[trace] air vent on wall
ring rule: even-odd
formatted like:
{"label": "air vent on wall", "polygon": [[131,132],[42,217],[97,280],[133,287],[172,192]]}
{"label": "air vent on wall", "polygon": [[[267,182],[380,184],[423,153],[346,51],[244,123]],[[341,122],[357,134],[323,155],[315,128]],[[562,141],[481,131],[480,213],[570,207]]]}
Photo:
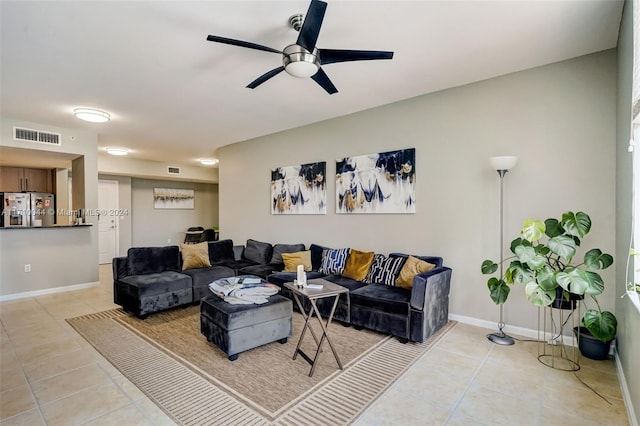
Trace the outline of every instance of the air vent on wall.
{"label": "air vent on wall", "polygon": [[172,166],[168,166],[167,171],[168,174],[171,175],[180,175],[181,173],[181,171],[179,167]]}
{"label": "air vent on wall", "polygon": [[40,143],[51,145],[61,146],[61,134],[57,133],[46,132],[30,129],[14,127],[14,139],[16,140]]}

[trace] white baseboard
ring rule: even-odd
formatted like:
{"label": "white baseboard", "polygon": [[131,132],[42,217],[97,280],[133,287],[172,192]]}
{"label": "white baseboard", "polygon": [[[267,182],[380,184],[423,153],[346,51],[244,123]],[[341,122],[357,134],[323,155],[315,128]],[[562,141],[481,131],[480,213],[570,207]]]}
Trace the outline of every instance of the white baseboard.
{"label": "white baseboard", "polygon": [[638,420],[635,415],[633,404],[624,373],[620,360],[616,350],[615,355],[616,368],[618,377],[622,391],[623,397],[629,420],[631,426],[638,426]]}
{"label": "white baseboard", "polygon": [[[484,328],[494,331],[498,331],[497,324],[496,322],[488,321],[466,316],[459,315],[453,314],[449,314],[449,319],[454,320],[459,322],[476,326]],[[537,330],[525,328],[506,325],[505,326],[503,331],[508,334],[514,334],[534,339],[537,339],[538,335]]]}
{"label": "white baseboard", "polygon": [[95,287],[101,284],[98,282],[92,282],[90,283],[85,283],[67,286],[58,287],[32,291],[27,292],[4,295],[0,296],[0,302],[8,301],[39,296],[60,293],[77,290],[90,288]]}

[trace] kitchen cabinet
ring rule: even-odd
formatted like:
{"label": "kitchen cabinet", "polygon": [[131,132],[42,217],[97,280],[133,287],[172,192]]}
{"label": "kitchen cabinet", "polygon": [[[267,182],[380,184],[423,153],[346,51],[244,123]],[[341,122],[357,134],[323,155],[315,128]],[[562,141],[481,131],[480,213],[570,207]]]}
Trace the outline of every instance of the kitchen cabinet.
{"label": "kitchen cabinet", "polygon": [[53,187],[52,169],[43,169],[16,167],[1,166],[0,169],[0,192],[13,192],[30,191],[50,193],[54,192]]}

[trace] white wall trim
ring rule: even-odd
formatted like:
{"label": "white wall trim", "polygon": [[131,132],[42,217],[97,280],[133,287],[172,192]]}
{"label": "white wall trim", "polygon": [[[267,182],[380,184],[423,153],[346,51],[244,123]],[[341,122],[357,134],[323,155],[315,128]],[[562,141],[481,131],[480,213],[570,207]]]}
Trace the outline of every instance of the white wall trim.
{"label": "white wall trim", "polygon": [[61,293],[77,290],[90,288],[95,287],[101,284],[97,281],[95,282],[85,283],[67,286],[38,290],[20,293],[16,293],[7,295],[0,296],[0,302],[15,300],[52,294]]}
{"label": "white wall trim", "polygon": [[615,356],[616,368],[623,396],[629,420],[631,426],[638,426],[638,419],[636,418],[632,400],[624,373],[617,351],[615,351],[614,354]]}
{"label": "white wall trim", "polygon": [[[454,320],[459,322],[476,326],[489,329],[489,333],[496,332],[498,331],[497,324],[496,322],[488,321],[466,316],[454,314],[449,314],[449,319]],[[527,337],[537,340],[538,334],[537,330],[520,327],[505,325],[504,332],[508,334],[515,334]]]}

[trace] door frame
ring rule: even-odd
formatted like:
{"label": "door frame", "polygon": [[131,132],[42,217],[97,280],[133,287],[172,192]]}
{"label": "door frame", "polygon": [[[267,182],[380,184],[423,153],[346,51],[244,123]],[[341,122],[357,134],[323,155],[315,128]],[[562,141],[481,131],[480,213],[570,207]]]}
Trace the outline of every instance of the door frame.
{"label": "door frame", "polygon": [[[116,180],[103,179],[99,179],[98,182],[99,189],[101,184],[115,185],[115,200],[116,204],[113,208],[117,211],[119,208],[119,182]],[[120,225],[119,223],[120,217],[114,214],[115,232],[115,245],[114,249],[115,253],[115,257],[119,256],[119,241]],[[99,199],[100,195],[100,191],[98,189],[98,211],[100,208],[100,201]],[[98,238],[100,238],[99,221],[98,219]],[[99,264],[101,264],[99,258]]]}

